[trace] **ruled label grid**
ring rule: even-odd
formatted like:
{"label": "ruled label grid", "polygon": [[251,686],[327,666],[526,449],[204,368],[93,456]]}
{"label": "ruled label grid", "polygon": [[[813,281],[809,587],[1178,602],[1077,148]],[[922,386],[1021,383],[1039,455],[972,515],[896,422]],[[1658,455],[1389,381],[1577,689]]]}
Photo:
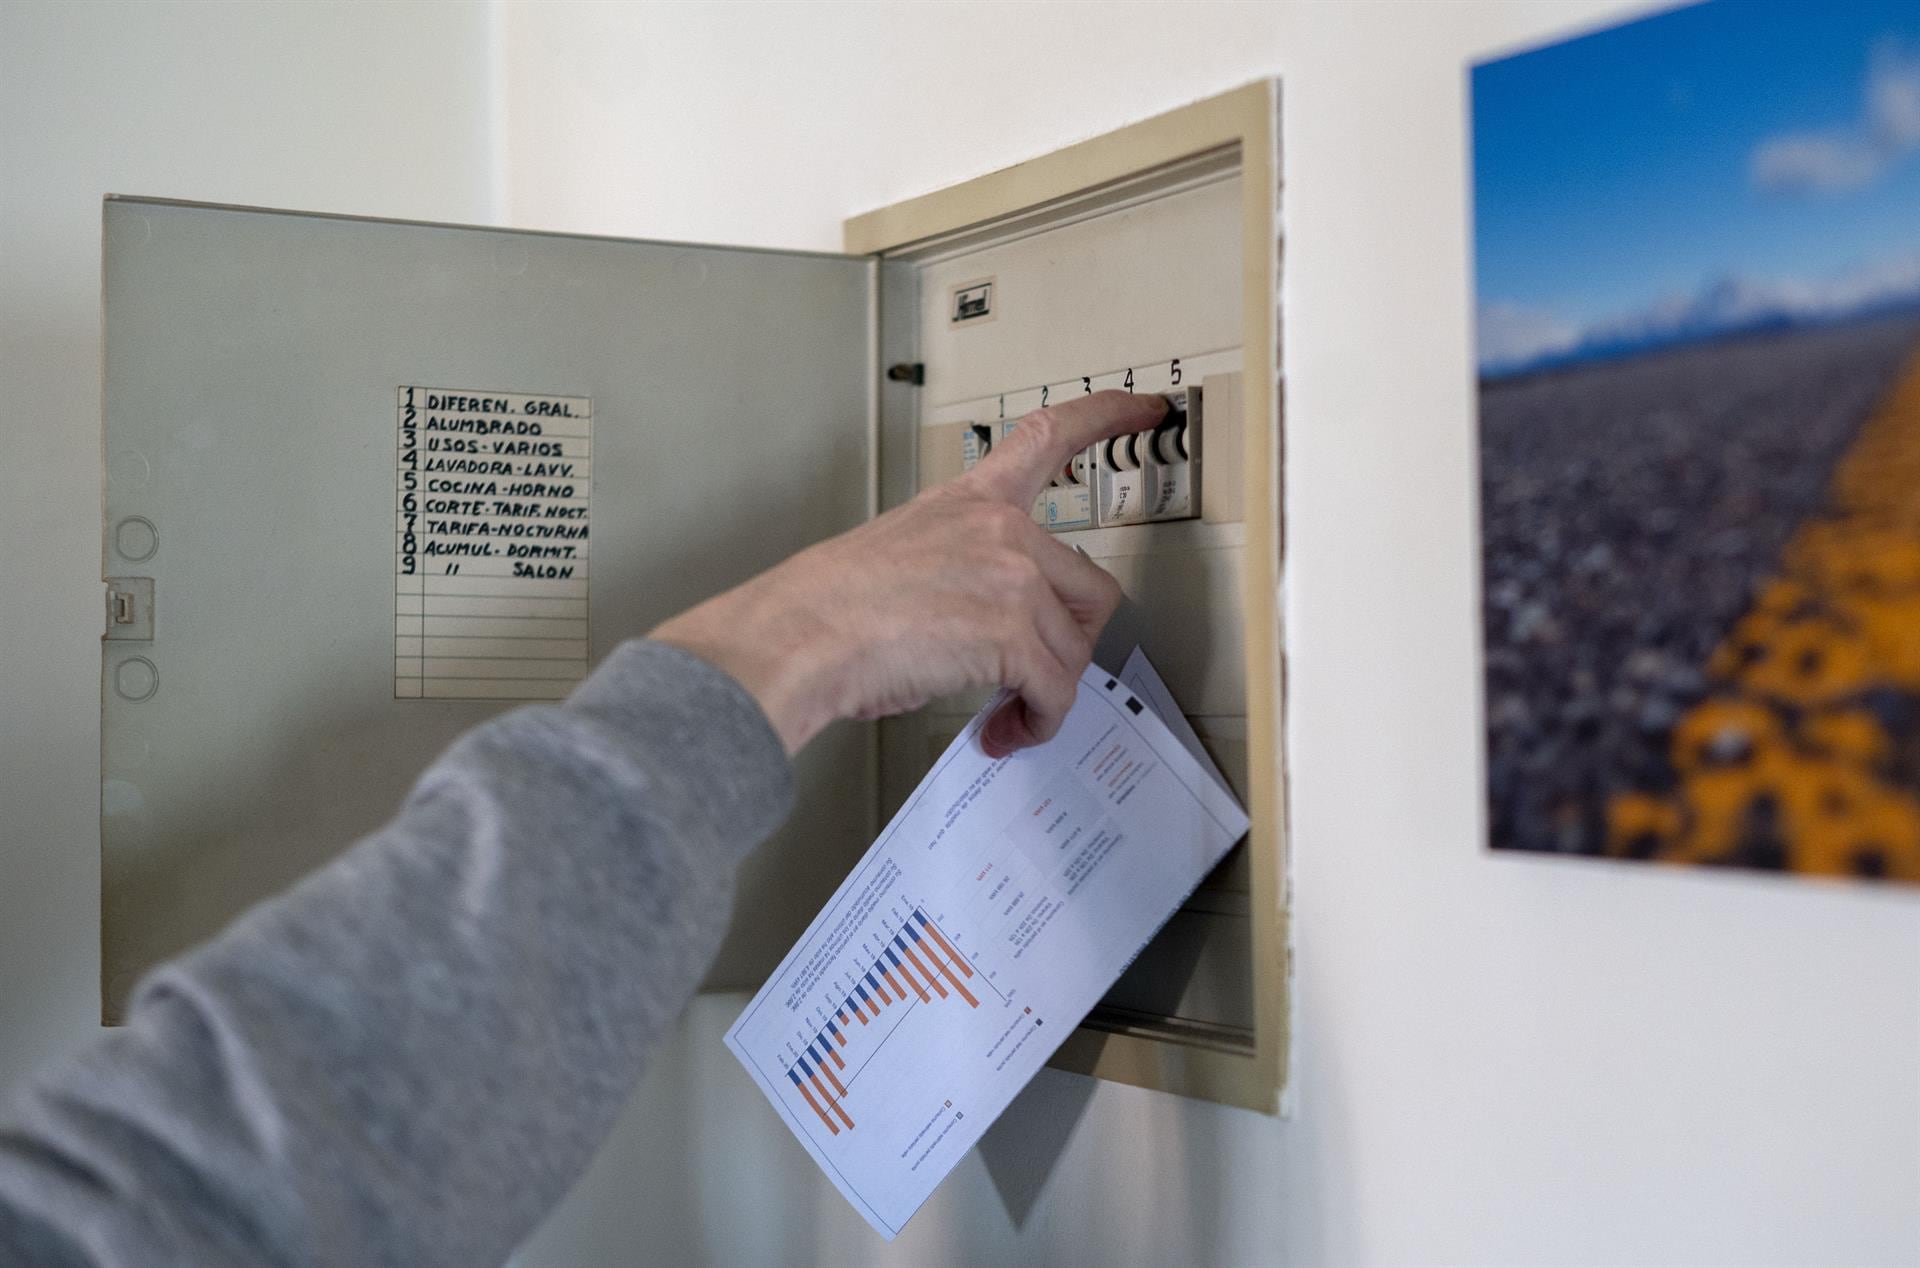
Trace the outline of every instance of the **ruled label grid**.
{"label": "ruled label grid", "polygon": [[563,698],[586,673],[589,655],[591,399],[403,384],[397,400],[395,514],[394,698],[531,700]]}

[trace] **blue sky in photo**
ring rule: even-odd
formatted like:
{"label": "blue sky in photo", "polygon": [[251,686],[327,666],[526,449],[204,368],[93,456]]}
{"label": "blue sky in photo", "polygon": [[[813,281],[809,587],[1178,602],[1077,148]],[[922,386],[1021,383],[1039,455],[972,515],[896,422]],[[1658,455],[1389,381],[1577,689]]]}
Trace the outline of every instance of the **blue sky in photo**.
{"label": "blue sky in photo", "polygon": [[1803,3],[1782,0],[1717,0],[1475,67],[1471,73],[1476,270],[1483,368],[1514,368],[1612,340],[1653,343],[1776,315],[1830,317],[1920,291],[1920,3],[1885,0]]}

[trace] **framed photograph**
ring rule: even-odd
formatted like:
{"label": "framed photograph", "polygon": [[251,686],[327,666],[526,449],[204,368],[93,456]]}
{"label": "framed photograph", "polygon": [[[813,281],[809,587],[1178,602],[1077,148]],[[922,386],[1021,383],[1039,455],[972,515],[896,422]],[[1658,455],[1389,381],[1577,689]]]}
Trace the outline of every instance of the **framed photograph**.
{"label": "framed photograph", "polygon": [[1497,849],[1920,882],[1920,8],[1909,3],[1751,4],[1720,0],[1475,66],[1471,78],[1487,786],[1490,842]]}

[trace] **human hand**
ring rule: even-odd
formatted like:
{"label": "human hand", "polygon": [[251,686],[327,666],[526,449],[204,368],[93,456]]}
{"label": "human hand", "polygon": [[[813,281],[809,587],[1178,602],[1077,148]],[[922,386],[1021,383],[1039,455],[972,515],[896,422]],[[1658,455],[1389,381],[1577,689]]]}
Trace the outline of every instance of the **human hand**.
{"label": "human hand", "polygon": [[1152,427],[1163,418],[1167,403],[1160,397],[1105,390],[1029,414],[974,469],[851,531],[809,548],[774,568],[660,625],[649,637],[686,649],[729,673],[757,699],[791,755],[831,720],[874,718],[910,710],[937,696],[980,686],[1006,686],[1016,692],[982,730],[983,748],[996,758],[1053,737],[1075,700],[1078,678],[1123,594],[1112,576],[1032,521],[1031,507],[1043,488],[1083,449],[1107,438]]}

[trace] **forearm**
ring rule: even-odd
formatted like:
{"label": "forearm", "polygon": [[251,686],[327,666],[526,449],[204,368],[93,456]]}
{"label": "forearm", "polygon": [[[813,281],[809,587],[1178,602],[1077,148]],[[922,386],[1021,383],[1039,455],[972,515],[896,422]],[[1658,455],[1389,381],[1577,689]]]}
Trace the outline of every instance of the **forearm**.
{"label": "forearm", "polygon": [[211,944],[155,972],[136,993],[125,1029],[104,1035],[77,1061],[30,1085],[0,1129],[0,1253],[51,1255],[63,1240],[88,1264],[475,1264],[500,1262],[571,1184],[602,1139],[655,1042],[695,988],[723,930],[734,865],[784,818],[792,795],[784,749],[751,698],[717,670],[671,647],[627,644],[564,706],[517,710],[469,733],[425,774],[396,820],[282,897],[252,911]]}

